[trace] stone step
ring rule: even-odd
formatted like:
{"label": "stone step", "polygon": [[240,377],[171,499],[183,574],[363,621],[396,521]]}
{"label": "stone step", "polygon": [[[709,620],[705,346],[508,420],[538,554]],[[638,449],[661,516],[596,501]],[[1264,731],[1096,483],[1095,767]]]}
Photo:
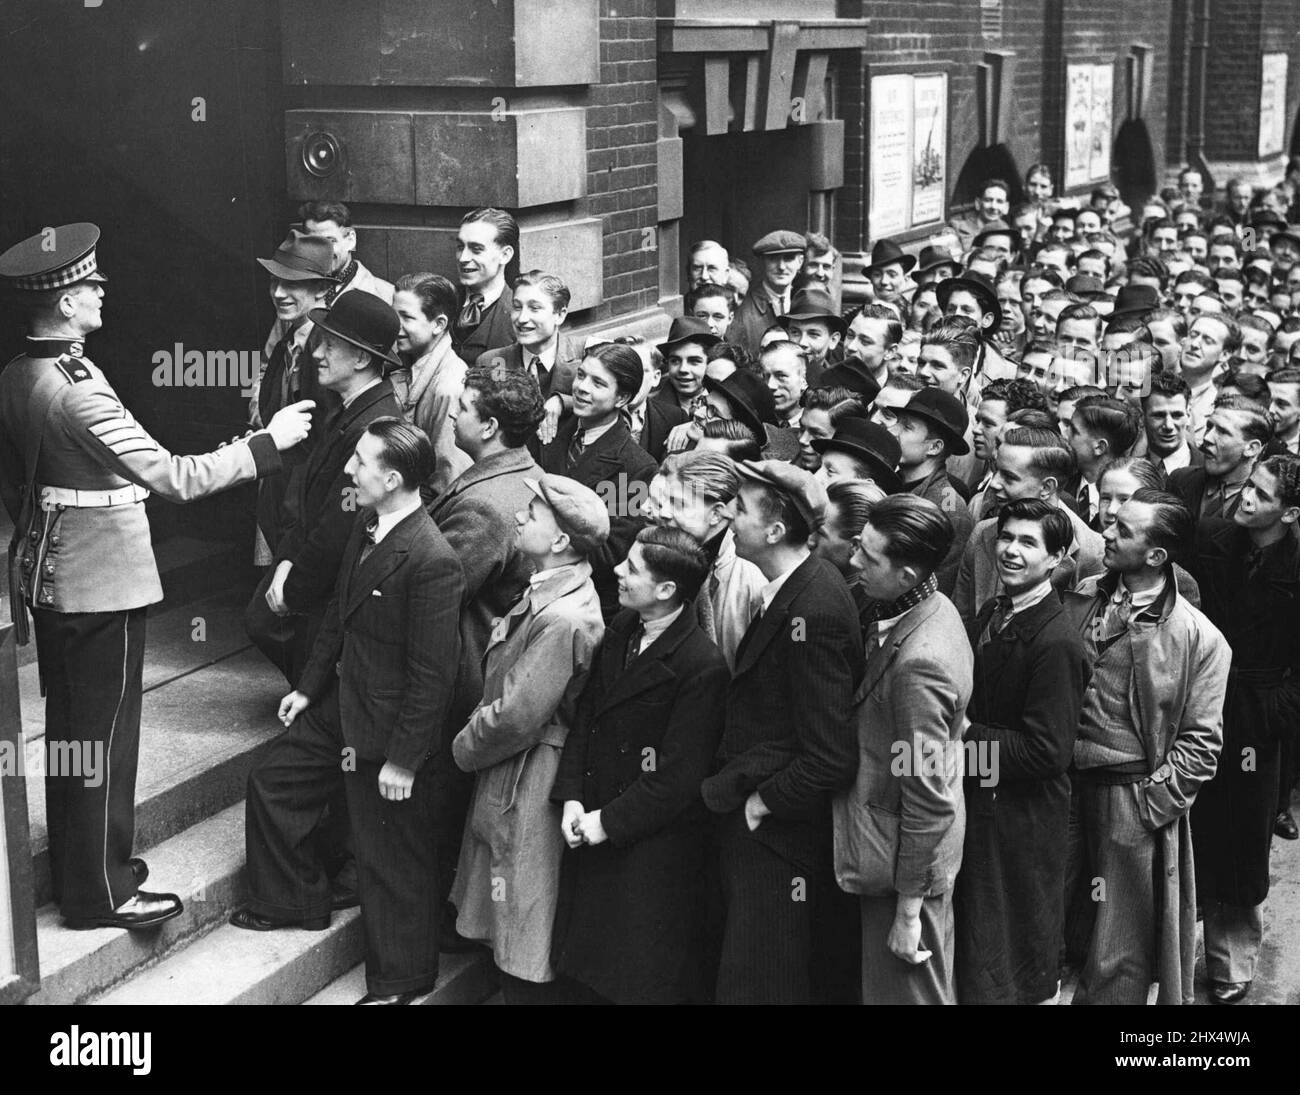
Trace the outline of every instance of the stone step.
{"label": "stone step", "polygon": [[[495,972],[487,950],[468,953],[441,955],[439,981],[433,990],[416,998],[412,1003],[418,1005],[457,1005],[478,1004],[487,1001],[496,991]],[[354,1005],[366,992],[364,963],[359,963],[303,1002],[308,1005]]]}
{"label": "stone step", "polygon": [[295,1004],[309,998],[360,961],[365,947],[359,908],[334,914],[330,928],[317,933],[294,929],[255,933],[224,924],[89,1002],[108,1005],[169,1004],[239,1005],[262,1004]]}
{"label": "stone step", "polygon": [[184,913],[153,930],[138,932],[111,929],[76,931],[64,927],[56,907],[49,903],[38,911],[37,930],[42,989],[27,1001],[31,1004],[76,1004],[153,964],[225,920],[243,899],[244,835],[244,807],[241,801],[153,847],[147,857],[150,869],[146,890],[178,893],[185,903]]}
{"label": "stone step", "polygon": [[[136,796],[136,851],[145,851],[243,799],[248,773],[282,728],[275,716],[278,702],[287,690],[283,678],[257,650],[247,649],[153,689],[144,698]],[[26,782],[38,903],[50,900],[47,834],[44,811],[44,780],[33,777]]]}

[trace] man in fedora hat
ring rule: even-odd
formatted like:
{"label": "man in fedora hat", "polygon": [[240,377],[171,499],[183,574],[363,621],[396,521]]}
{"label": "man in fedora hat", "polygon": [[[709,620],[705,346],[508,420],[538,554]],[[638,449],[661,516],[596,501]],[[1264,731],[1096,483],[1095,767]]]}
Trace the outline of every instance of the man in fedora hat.
{"label": "man in fedora hat", "polygon": [[188,502],[282,470],[278,453],[300,443],[310,428],[310,402],[284,407],[263,429],[209,454],[174,456],[154,440],[126,409],[103,372],[84,356],[85,339],[101,328],[105,278],[97,266],[98,227],[79,222],[46,229],[0,254],[0,283],[26,315],[28,334],[23,351],[0,372],[0,497],[15,526],[9,554],[10,604],[20,645],[29,641],[27,610],[33,615],[46,708],[44,738],[52,763],[69,749],[98,758],[93,773],[47,766],[45,796],[53,896],[69,927],[143,929],[180,915],[182,903],[175,894],[142,892],[149,868],[132,854],[147,607],[164,598],[152,549],[145,500],[152,491],[174,502]]}
{"label": "man in fedora hat", "polygon": [[898,440],[900,453],[898,469],[902,490],[935,503],[951,522],[954,532],[949,551],[935,572],[940,591],[952,595],[963,551],[974,525],[967,503],[952,481],[945,468],[949,456],[963,456],[971,452],[966,437],[969,427],[969,415],[962,400],[937,388],[926,388],[913,394],[906,406],[897,410],[891,431]]}
{"label": "man in fedora hat", "polygon": [[333,589],[340,561],[357,514],[354,489],[345,467],[366,427],[377,417],[403,415],[390,383],[384,377],[385,366],[397,367],[401,364],[388,353],[400,330],[400,322],[393,308],[369,293],[354,289],[339,296],[331,309],[314,309],[309,316],[320,332],[311,355],[316,379],[322,388],[335,394],[341,402],[323,422],[320,440],[291,485],[285,508],[290,518],[274,550],[274,565],[264,576],[245,611],[245,625],[250,638],[284,674],[289,684],[295,687]]}
{"label": "man in fedora hat", "polygon": [[832,297],[822,285],[812,284],[794,294],[790,312],[778,320],[792,341],[803,347],[806,353],[806,377],[809,388],[818,386],[824,370],[840,358],[839,349],[847,328],[844,319],[834,311]]}
{"label": "man in fedora hat", "polygon": [[1010,262],[1014,256],[1018,256],[1021,250],[1021,241],[1019,232],[1002,220],[998,219],[986,225],[974,237],[973,245],[976,249],[985,248],[995,252],[1003,262]]}
{"label": "man in fedora hat", "polygon": [[959,265],[950,253],[942,248],[932,245],[928,245],[922,249],[913,277],[919,287],[942,281],[956,275]]}
{"label": "man in fedora hat", "polygon": [[899,493],[903,488],[896,469],[900,453],[897,439],[886,427],[861,418],[849,417],[839,423],[833,436],[814,440],[811,447],[822,457],[816,477],[824,484],[837,479],[862,479],[873,483],[887,494]]}
{"label": "man in fedora hat", "polygon": [[703,383],[707,366],[707,351],[722,340],[711,329],[708,321],[689,316],[675,317],[670,326],[668,338],[656,346],[665,363],[667,380],[651,398],[689,414],[703,398]]}
{"label": "man in fedora hat", "polygon": [[806,242],[802,234],[789,230],[778,230],[769,233],[754,243],[753,252],[761,267],[761,276],[755,279],[737,309],[728,333],[728,339],[741,345],[753,356],[758,357],[763,333],[790,310],[793,282],[803,266]]}
{"label": "man in fedora hat", "polygon": [[905,253],[894,240],[884,239],[876,242],[872,249],[870,262],[864,266],[863,272],[871,283],[875,299],[902,307],[914,286],[907,276],[917,264],[916,256]]}

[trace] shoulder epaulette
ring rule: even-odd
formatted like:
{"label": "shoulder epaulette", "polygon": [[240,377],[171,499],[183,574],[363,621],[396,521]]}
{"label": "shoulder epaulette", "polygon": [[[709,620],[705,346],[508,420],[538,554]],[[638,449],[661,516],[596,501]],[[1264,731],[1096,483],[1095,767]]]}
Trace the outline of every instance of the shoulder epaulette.
{"label": "shoulder epaulette", "polygon": [[83,360],[65,354],[56,359],[55,363],[60,372],[65,376],[70,383],[75,383],[94,379],[93,375]]}

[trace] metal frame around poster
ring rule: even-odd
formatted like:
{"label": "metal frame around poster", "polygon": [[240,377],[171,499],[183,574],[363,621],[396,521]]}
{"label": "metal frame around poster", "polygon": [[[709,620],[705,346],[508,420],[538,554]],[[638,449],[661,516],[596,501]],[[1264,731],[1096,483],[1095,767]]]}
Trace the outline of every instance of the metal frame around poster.
{"label": "metal frame around poster", "polygon": [[15,630],[12,624],[0,626],[0,750],[5,758],[17,761],[12,771],[7,763],[0,770],[0,842],[4,854],[0,859],[0,936],[0,1004],[17,1004],[38,990],[40,983],[34,896],[34,884],[25,776],[24,749],[18,687]]}

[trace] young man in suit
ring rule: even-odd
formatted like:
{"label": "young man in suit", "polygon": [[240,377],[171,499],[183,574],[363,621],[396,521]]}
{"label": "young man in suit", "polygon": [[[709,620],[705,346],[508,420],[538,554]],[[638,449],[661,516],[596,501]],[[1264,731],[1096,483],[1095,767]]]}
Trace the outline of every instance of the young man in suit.
{"label": "young man in suit", "polygon": [[567,317],[571,294],[566,284],[556,275],[535,269],[524,273],[514,281],[509,312],[513,341],[489,349],[479,355],[475,363],[480,368],[493,366],[500,361],[508,368],[528,373],[537,383],[544,399],[557,399],[556,416],[559,412],[559,397],[571,395],[576,362],[568,353],[562,334],[563,323]]}
{"label": "young man in suit", "polygon": [[624,559],[637,532],[645,525],[640,506],[657,466],[654,460],[632,440],[621,412],[640,389],[644,369],[639,355],[630,346],[603,344],[592,348],[578,366],[573,389],[573,414],[562,423],[554,440],[543,447],[539,463],[548,474],[569,476],[605,498],[611,517],[611,532],[589,559],[607,622],[618,612],[616,581],[612,569]]}
{"label": "young man in suit", "polygon": [[705,550],[684,531],[653,526],[640,532],[626,559],[617,567],[621,611],[607,630],[595,666],[579,701],[576,721],[564,748],[551,798],[562,805],[561,833],[570,850],[563,855],[553,954],[556,971],[598,999],[620,1003],[680,1003],[702,1000],[703,869],[708,815],[700,798],[700,784],[709,771],[722,730],[728,670],[720,652],[698,626],[691,606],[709,571]]}
{"label": "young man in suit", "polygon": [[604,630],[588,559],[610,533],[607,507],[595,493],[568,477],[546,475],[526,483],[534,496],[516,516],[519,550],[535,570],[524,595],[496,625],[484,655],[484,691],[480,702],[452,743],[453,758],[464,772],[478,772],[452,894],[459,934],[491,946],[506,1004],[556,1002],[551,946],[563,846],[560,806],[549,801],[561,753]]}
{"label": "young man in suit", "polygon": [[862,643],[854,601],[839,571],[809,551],[809,536],[821,526],[826,508],[825,491],[809,472],[778,461],[738,464],[742,482],[734,503],[733,531],[738,556],[755,564],[768,582],[760,591],[760,609],[739,644],[734,675],[726,694],[726,722],[713,773],[701,786],[705,803],[714,814],[721,941],[716,1000],[720,1003],[807,1003],[835,997],[834,976],[843,976],[844,945],[852,949],[852,930],[845,935],[835,914],[841,909],[831,869],[830,795],[851,783],[856,763],[851,720],[851,698],[863,668]]}
{"label": "young man in suit", "polygon": [[688,317],[680,317],[673,320],[667,340],[657,347],[665,362],[666,378],[652,398],[689,414],[705,397],[704,383],[707,366],[707,351],[721,340],[713,333],[705,320]]}
{"label": "young man in suit", "polygon": [[853,697],[859,763],[852,791],[834,800],[836,881],[848,892],[860,895],[863,1003],[954,1003],[952,887],[961,863],[964,828],[962,733],[972,686],[972,657],[960,619],[950,601],[938,591],[934,573],[950,547],[952,524],[933,502],[911,495],[896,495],[873,505],[852,558],[863,593],[875,602],[865,674]]}
{"label": "young man in suit", "polygon": [[359,503],[368,509],[348,541],[326,618],[299,687],[283,698],[278,715],[287,728],[249,776],[246,809],[249,903],[230,918],[235,927],[260,931],[292,926],[322,931],[330,922],[331,894],[328,877],[312,848],[312,835],[333,792],[343,787],[355,846],[359,895],[366,935],[367,1004],[405,1004],[435,985],[438,969],[437,844],[429,838],[435,806],[428,759],[440,746],[437,732],[449,713],[455,684],[464,579],[456,555],[421,506],[420,488],[435,463],[432,446],[424,432],[400,419],[381,419],[367,426],[347,466]]}
{"label": "young man in suit", "polygon": [[509,213],[497,208],[483,207],[466,214],[458,230],[455,248],[461,295],[460,309],[452,327],[453,349],[464,361],[473,362],[486,351],[507,345],[513,340],[512,313],[512,293],[506,282],[508,268],[519,252],[519,229],[516,221]]}
{"label": "young man in suit", "polygon": [[978,772],[967,770],[964,791],[967,822],[962,863],[954,891],[956,995],[961,1003],[1039,1004],[1051,1000],[1058,991],[1058,964],[1062,942],[1070,785],[1068,776],[1082,697],[1091,670],[1079,638],[1049,580],[1073,539],[1073,528],[1064,511],[1041,500],[1019,500],[999,509],[995,551],[1003,593],[983,605],[968,630],[976,660],[965,742],[986,753],[991,765]]}
{"label": "young man in suit", "polygon": [[[337,394],[341,401],[323,422],[321,434],[308,459],[290,485],[285,504],[288,520],[275,551],[275,565],[266,573],[245,610],[245,627],[250,638],[284,674],[291,687],[296,687],[335,583],[342,554],[356,519],[355,487],[345,469],[363,432],[374,419],[402,415],[384,368],[401,364],[387,353],[400,333],[400,322],[393,308],[371,294],[355,290],[340,296],[330,310],[315,309],[310,316],[320,335],[311,356],[320,387]],[[286,634],[285,619],[292,621],[292,632]]]}

